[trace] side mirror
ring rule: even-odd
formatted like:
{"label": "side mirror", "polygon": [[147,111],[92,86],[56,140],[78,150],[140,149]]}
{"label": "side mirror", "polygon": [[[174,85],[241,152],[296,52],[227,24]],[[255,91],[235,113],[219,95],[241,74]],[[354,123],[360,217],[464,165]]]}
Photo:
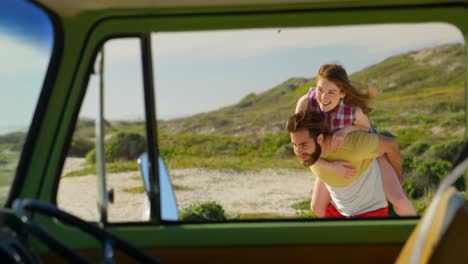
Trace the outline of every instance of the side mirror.
{"label": "side mirror", "polygon": [[[172,221],[176,221],[179,219],[176,201],[170,178],[162,158],[158,156],[159,176],[160,195],[159,197],[161,212],[161,220]],[[143,180],[145,192],[147,195],[145,198],[143,207],[142,220],[150,220],[150,199],[151,185],[156,183],[151,182],[149,171],[150,165],[147,153],[142,153],[138,159],[138,162]]]}

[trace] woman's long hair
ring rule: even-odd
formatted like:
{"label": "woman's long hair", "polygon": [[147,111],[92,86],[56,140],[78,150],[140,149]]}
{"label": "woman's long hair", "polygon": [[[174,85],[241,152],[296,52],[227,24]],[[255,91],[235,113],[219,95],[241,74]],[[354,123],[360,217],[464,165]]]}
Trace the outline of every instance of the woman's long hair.
{"label": "woman's long hair", "polygon": [[325,64],[320,67],[317,77],[317,82],[323,78],[334,83],[341,91],[345,93],[344,102],[353,104],[360,107],[365,114],[369,113],[373,109],[369,107],[369,101],[376,93],[375,89],[367,88],[367,92],[363,92],[360,85],[357,83],[350,81],[347,74],[345,70],[341,65],[333,64]]}

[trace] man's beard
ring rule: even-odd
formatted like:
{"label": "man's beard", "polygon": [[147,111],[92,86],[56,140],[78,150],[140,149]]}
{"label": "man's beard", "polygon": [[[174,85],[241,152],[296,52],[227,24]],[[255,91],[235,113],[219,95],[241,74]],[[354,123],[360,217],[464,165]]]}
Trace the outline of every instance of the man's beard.
{"label": "man's beard", "polygon": [[321,147],[320,145],[316,143],[315,147],[315,151],[311,154],[310,154],[309,158],[305,160],[301,160],[303,166],[308,167],[312,166],[320,157],[321,153]]}

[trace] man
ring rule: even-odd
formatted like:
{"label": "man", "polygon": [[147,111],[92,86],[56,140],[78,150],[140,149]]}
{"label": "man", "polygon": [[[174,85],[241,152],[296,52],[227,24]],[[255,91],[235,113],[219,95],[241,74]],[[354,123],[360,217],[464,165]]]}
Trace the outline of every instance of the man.
{"label": "man", "polygon": [[[332,200],[332,205],[328,208],[326,213],[317,214],[318,217],[359,217],[388,216],[387,201],[383,190],[380,170],[376,158],[384,154],[400,178],[402,171],[401,159],[398,144],[393,140],[379,135],[358,131],[350,133],[343,142],[336,150],[332,150],[331,143],[333,133],[320,113],[312,112],[302,112],[294,115],[289,118],[286,124],[295,153],[303,165],[310,168],[315,175],[326,185]],[[345,178],[322,166],[313,165],[319,158],[329,161],[343,161],[348,162],[349,166],[357,171],[356,176],[349,178]]]}

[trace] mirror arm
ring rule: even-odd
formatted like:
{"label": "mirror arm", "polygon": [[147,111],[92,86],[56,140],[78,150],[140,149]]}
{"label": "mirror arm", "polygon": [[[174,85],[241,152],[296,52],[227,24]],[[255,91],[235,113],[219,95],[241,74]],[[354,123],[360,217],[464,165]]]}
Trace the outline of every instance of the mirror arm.
{"label": "mirror arm", "polygon": [[103,115],[104,103],[104,46],[101,51],[101,56],[99,64],[99,79],[98,106],[98,110],[97,117],[95,122],[96,150],[96,171],[98,179],[98,209],[100,217],[100,223],[104,226],[107,222],[107,211],[108,199],[106,186],[105,171],[104,140],[104,134],[103,127],[104,119]]}
{"label": "mirror arm", "polygon": [[149,185],[148,196],[150,204],[150,217],[152,223],[159,224],[161,221],[161,214],[159,196],[160,198],[159,173],[158,162],[156,158],[159,154],[158,147],[155,141],[157,137],[156,124],[154,85],[153,71],[151,37],[150,33],[146,33],[141,36],[141,48],[143,76],[143,81],[146,121],[146,129],[147,139],[149,172],[148,170]]}

